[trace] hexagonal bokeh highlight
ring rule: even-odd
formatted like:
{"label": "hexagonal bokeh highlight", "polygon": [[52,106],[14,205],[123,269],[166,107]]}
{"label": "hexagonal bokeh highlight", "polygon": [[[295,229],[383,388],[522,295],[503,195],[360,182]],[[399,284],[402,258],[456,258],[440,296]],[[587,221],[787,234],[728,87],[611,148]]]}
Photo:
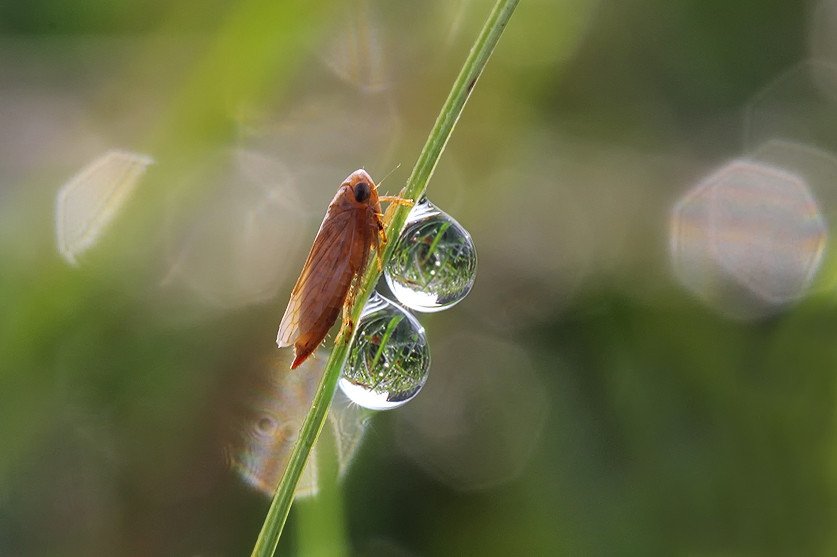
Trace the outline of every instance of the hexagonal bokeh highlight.
{"label": "hexagonal bokeh highlight", "polygon": [[[225,447],[228,463],[244,482],[269,497],[273,495],[284,473],[303,422],[310,407],[319,381],[323,374],[327,355],[324,351],[318,351],[319,358],[309,358],[299,369],[303,373],[287,373],[292,357],[289,351],[272,351],[270,356],[258,362],[255,368],[244,370],[245,378],[231,397],[233,403],[228,409],[224,422],[227,426]],[[323,433],[332,437],[334,457],[337,461],[337,470],[340,478],[345,475],[362,441],[369,422],[370,413],[350,402],[342,393],[336,392]],[[315,444],[295,492],[296,497],[308,497],[318,494],[320,473],[323,462],[317,452],[320,445]],[[332,455],[332,449],[327,449],[325,454]]]}
{"label": "hexagonal bokeh highlight", "polygon": [[387,54],[392,52],[392,46],[386,41],[379,23],[377,11],[364,0],[346,6],[344,16],[339,19],[321,54],[322,61],[337,77],[364,93],[379,93],[388,89],[391,83],[388,64]]}
{"label": "hexagonal bokeh highlight", "polygon": [[827,225],[807,184],[799,175],[756,161],[738,158],[716,171],[684,195],[673,207],[670,232],[672,261],[677,279],[690,291],[723,314],[733,318],[752,319],[771,314],[804,295],[820,265],[827,240]]}
{"label": "hexagonal bokeh highlight", "polygon": [[56,196],[55,222],[57,247],[60,254],[69,264],[77,266],[79,257],[98,242],[104,232],[126,205],[147,168],[153,161],[148,155],[112,149],[91,162],[60,188]]}
{"label": "hexagonal bokeh highlight", "polygon": [[807,10],[810,15],[808,35],[810,58],[830,62],[837,62],[837,36],[834,32],[837,27],[837,0],[821,0]]}
{"label": "hexagonal bokeh highlight", "polygon": [[296,271],[287,263],[306,247],[306,228],[319,216],[302,211],[295,179],[282,163],[270,157],[243,148],[217,154],[220,161],[216,175],[217,183],[206,187],[215,189],[191,216],[171,218],[171,234],[168,247],[168,269],[161,283],[166,286],[184,286],[206,304],[226,308],[263,303],[273,298],[283,283],[292,280]]}
{"label": "hexagonal bokeh highlight", "polygon": [[545,426],[549,405],[545,387],[532,360],[522,347],[503,338],[467,332],[450,335],[433,349],[439,353],[437,368],[425,386],[423,395],[396,412],[396,434],[401,451],[433,478],[453,489],[461,491],[481,491],[494,488],[514,480],[522,473],[533,455]]}
{"label": "hexagonal bokeh highlight", "polygon": [[767,142],[775,140],[794,142],[833,152],[837,151],[837,66],[827,62],[809,60],[801,62],[778,75],[753,96],[745,106],[744,144],[748,151],[754,149]]}

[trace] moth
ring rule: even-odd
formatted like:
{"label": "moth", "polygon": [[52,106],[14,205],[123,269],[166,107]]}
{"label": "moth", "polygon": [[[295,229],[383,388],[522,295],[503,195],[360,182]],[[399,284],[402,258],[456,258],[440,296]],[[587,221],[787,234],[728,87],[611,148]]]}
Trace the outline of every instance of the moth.
{"label": "moth", "polygon": [[411,201],[397,197],[379,196],[375,184],[367,172],[361,169],[350,174],[342,183],[330,204],[299,277],[292,291],[290,300],[279,327],[276,344],[281,348],[293,346],[295,356],[290,369],[295,369],[311,355],[322,342],[343,307],[343,321],[339,335],[351,334],[353,324],[349,317],[360,279],[374,249],[379,270],[381,266],[381,249],[386,243],[381,201],[411,205]]}

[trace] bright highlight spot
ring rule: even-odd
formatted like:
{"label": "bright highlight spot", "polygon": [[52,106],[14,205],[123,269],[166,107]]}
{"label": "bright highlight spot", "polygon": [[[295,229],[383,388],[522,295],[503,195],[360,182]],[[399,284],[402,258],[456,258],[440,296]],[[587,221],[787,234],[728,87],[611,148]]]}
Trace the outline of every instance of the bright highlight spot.
{"label": "bright highlight spot", "polygon": [[[289,373],[289,353],[284,352],[253,377],[246,396],[240,402],[231,421],[230,441],[227,448],[229,463],[244,482],[268,496],[273,495],[286,468],[300,429],[313,399],[327,356],[321,353],[319,359],[308,359],[295,373]],[[340,478],[345,474],[362,440],[368,422],[366,413],[348,401],[342,394],[336,393],[330,409],[326,431],[330,432],[335,441]],[[316,444],[312,450],[305,469],[296,489],[296,497],[307,497],[317,494],[319,486],[319,474]]]}
{"label": "bright highlight spot", "polygon": [[821,263],[827,236],[827,227],[806,182],[797,175],[765,164],[742,159],[731,162],[694,187],[673,208],[671,226],[671,251],[676,275],[684,286],[710,305],[730,317],[746,319],[764,316],[797,299],[805,293]]}
{"label": "bright highlight spot", "polygon": [[336,76],[365,93],[378,93],[387,89],[391,81],[387,71],[384,44],[380,27],[377,23],[377,16],[366,1],[354,2],[344,15],[322,57],[325,64]]}
{"label": "bright highlight spot", "polygon": [[294,178],[283,164],[272,158],[247,150],[237,149],[218,156],[223,158],[218,172],[213,193],[207,196],[207,202],[195,213],[182,230],[175,228],[169,250],[170,266],[162,284],[182,285],[192,291],[201,301],[218,307],[229,308],[261,303],[273,298],[283,282],[289,280],[294,270],[287,263],[304,245],[307,236],[305,215],[301,210]]}
{"label": "bright highlight spot", "polygon": [[77,257],[95,245],[108,225],[114,220],[130,197],[146,169],[153,161],[149,156],[125,151],[111,150],[92,162],[61,187],[57,195],[56,204],[56,224],[57,246],[60,254],[70,265],[78,265]]}

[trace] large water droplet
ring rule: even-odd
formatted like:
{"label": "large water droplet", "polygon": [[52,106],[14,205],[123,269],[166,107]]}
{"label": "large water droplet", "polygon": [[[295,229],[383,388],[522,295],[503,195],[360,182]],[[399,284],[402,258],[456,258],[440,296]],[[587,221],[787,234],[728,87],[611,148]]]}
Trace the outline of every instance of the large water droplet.
{"label": "large water droplet", "polygon": [[395,243],[393,255],[385,268],[385,277],[390,288],[400,302],[411,309],[424,312],[436,312],[452,307],[467,295],[474,283],[477,264],[476,250],[469,234],[458,222],[423,198],[412,210],[404,230]]}
{"label": "large water droplet", "polygon": [[396,304],[374,292],[360,317],[356,336],[339,382],[340,389],[354,402],[363,407],[375,410],[386,410],[401,406],[416,396],[426,382],[430,363],[430,355],[423,327],[413,316]]}

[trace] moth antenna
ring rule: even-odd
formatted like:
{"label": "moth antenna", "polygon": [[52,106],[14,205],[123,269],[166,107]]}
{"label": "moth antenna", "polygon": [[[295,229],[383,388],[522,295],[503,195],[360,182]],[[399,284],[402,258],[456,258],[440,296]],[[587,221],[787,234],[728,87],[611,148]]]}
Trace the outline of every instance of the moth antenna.
{"label": "moth antenna", "polygon": [[400,161],[393,169],[384,176],[384,178],[379,181],[377,185],[380,187],[386,179],[396,171],[401,165]]}

